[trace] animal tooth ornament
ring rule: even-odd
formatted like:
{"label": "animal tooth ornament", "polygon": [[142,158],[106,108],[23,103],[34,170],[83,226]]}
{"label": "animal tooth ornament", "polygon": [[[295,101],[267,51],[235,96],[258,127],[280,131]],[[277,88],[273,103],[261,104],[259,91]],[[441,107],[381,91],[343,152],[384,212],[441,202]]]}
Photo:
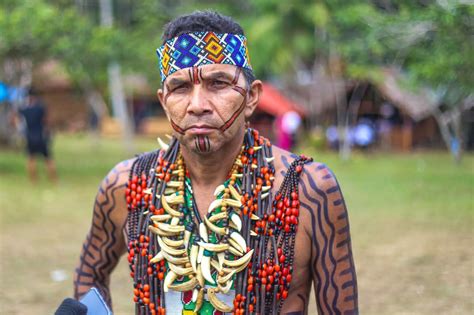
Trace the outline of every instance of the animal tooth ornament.
{"label": "animal tooth ornament", "polygon": [[209,300],[214,307],[218,310],[225,313],[234,311],[233,310],[233,307],[227,305],[219,299],[216,295],[216,289],[214,288],[209,288],[207,291],[208,296]]}
{"label": "animal tooth ornament", "polygon": [[[307,159],[301,158],[292,163],[278,192],[273,192],[274,168],[271,144],[254,130],[247,128],[241,153],[237,157],[227,180],[215,189],[214,198],[207,210],[206,215],[201,217],[194,200],[191,180],[187,175],[185,162],[180,152],[180,145],[176,138],[172,138],[168,145],[159,139],[162,150],[146,159],[139,157],[132,168],[127,199],[129,210],[128,219],[129,253],[128,257],[134,284],[136,314],[155,314],[160,315],[181,309],[184,314],[211,314],[215,311],[239,314],[278,314],[289,291],[294,253],[294,243],[299,217],[285,214],[298,207],[298,177]],[[264,272],[272,278],[255,279]],[[140,193],[132,189],[141,186]]]}
{"label": "animal tooth ornament", "polygon": [[169,145],[164,142],[159,136],[157,139],[157,140],[161,148],[161,149],[165,150],[165,151],[169,149]]}

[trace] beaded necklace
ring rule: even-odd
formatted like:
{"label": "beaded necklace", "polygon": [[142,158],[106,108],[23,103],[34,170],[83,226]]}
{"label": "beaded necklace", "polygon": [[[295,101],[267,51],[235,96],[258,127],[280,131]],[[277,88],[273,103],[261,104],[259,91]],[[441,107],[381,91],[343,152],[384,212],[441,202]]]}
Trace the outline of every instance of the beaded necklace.
{"label": "beaded necklace", "polygon": [[[296,159],[290,166],[278,192],[274,197],[271,190],[275,172],[270,142],[259,135],[256,130],[248,129],[245,135],[242,152],[237,158],[228,180],[217,188],[215,193],[216,199],[212,202],[207,215],[201,219],[192,197],[192,186],[179,153],[179,142],[173,138],[169,146],[161,143],[166,151],[158,157],[154,154],[145,158],[138,158],[133,166],[127,191],[129,248],[128,258],[134,283],[134,298],[137,314],[165,314],[167,292],[174,291],[183,292],[191,303],[182,307],[203,314],[213,310],[238,314],[278,314],[287,296],[291,280],[295,238],[299,215],[298,182],[303,166],[309,159],[302,157]],[[218,295],[233,293],[233,302],[229,304],[222,301]],[[149,159],[154,159],[154,165],[150,167]],[[145,172],[151,168],[148,177]]]}

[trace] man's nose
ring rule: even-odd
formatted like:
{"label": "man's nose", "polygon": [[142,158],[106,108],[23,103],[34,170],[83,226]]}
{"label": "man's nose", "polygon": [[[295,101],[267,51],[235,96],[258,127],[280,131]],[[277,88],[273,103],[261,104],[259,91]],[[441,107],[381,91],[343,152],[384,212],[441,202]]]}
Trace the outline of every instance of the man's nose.
{"label": "man's nose", "polygon": [[189,104],[187,109],[188,113],[190,113],[198,116],[210,113],[212,112],[212,108],[208,99],[208,96],[205,90],[201,84],[195,84],[192,93],[191,92]]}

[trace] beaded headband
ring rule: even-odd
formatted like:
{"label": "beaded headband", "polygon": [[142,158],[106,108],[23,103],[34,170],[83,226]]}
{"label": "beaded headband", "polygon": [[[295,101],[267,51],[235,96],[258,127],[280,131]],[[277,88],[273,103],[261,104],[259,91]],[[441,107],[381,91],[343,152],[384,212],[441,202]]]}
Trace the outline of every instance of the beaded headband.
{"label": "beaded headband", "polygon": [[251,69],[247,46],[246,47],[247,40],[244,35],[240,35],[225,33],[221,34],[212,32],[195,32],[180,35],[167,41],[157,51],[162,81],[165,81],[166,77],[181,69],[200,66],[210,64],[229,64],[244,68]]}

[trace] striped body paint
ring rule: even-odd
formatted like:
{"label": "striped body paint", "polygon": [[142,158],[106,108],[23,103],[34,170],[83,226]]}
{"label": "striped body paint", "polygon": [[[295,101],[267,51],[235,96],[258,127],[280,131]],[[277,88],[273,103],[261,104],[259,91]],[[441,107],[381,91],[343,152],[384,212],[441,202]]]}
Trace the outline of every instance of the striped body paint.
{"label": "striped body paint", "polygon": [[[300,182],[301,206],[301,211],[309,214],[309,220],[311,243],[311,272],[315,285],[314,287],[319,314],[341,314],[354,315],[358,314],[358,294],[356,272],[353,258],[347,209],[340,187],[335,176],[325,164],[313,163],[303,169],[304,177]],[[281,161],[287,168],[290,164],[287,157],[282,156]]]}

